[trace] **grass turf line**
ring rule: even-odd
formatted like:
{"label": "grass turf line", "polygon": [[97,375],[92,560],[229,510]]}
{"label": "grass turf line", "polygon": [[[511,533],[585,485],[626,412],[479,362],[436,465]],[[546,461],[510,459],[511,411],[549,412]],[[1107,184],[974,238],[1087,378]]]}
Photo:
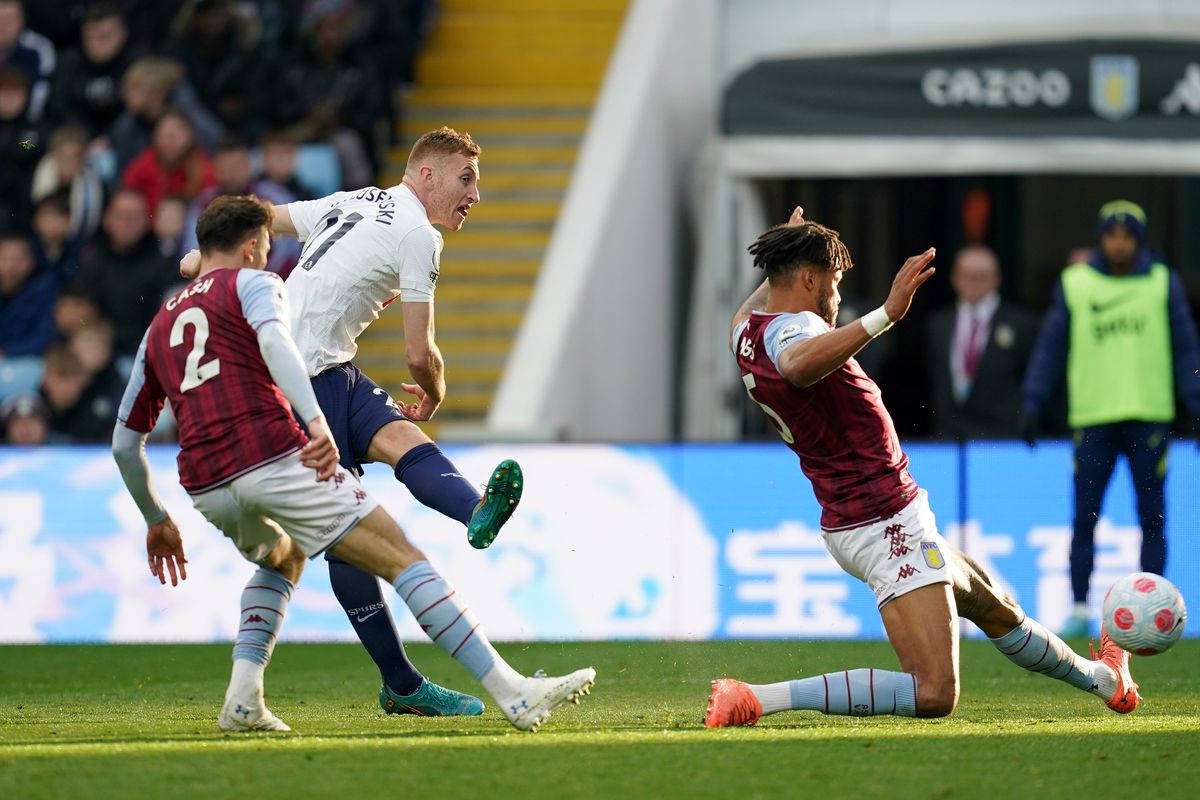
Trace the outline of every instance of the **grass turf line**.
{"label": "grass turf line", "polygon": [[[376,704],[377,673],[358,645],[279,645],[267,677],[268,703],[297,733],[226,735],[214,725],[229,669],[229,646],[0,646],[0,797],[234,796],[252,792],[265,797],[483,796],[564,797],[1008,797],[1035,790],[1042,797],[1071,797],[1090,792],[1152,791],[1156,799],[1195,796],[1200,780],[1200,696],[1194,678],[1200,671],[1200,641],[1184,641],[1163,657],[1133,659],[1133,672],[1148,700],[1133,715],[1117,716],[1091,696],[1012,666],[985,641],[962,644],[962,702],[952,718],[938,720],[827,717],[809,711],[777,714],[748,729],[703,730],[701,719],[710,679],[725,675],[763,682],[863,666],[898,668],[886,643],[828,642],[593,643],[500,645],[507,659],[526,673],[543,666],[551,675],[593,663],[599,672],[597,686],[581,706],[561,708],[536,736],[514,731],[490,702],[483,718],[435,719],[384,716]],[[409,653],[432,679],[468,692],[475,688],[466,673],[432,645],[413,645]]]}

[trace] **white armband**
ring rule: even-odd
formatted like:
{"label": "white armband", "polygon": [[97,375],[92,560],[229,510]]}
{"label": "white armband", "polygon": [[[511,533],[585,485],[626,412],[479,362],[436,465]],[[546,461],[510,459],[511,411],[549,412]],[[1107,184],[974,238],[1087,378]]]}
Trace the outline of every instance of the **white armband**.
{"label": "white armband", "polygon": [[883,306],[880,307],[862,316],[860,320],[865,330],[871,338],[875,338],[890,328],[894,324],[889,318]]}

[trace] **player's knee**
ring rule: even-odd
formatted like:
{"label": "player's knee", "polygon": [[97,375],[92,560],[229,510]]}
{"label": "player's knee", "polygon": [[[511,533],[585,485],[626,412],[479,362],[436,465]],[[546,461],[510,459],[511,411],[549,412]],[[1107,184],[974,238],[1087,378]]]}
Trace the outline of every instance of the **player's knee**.
{"label": "player's knee", "polygon": [[956,707],[959,696],[959,685],[956,677],[952,675],[931,677],[924,680],[919,676],[917,682],[917,715],[926,718],[944,717],[950,715]]}

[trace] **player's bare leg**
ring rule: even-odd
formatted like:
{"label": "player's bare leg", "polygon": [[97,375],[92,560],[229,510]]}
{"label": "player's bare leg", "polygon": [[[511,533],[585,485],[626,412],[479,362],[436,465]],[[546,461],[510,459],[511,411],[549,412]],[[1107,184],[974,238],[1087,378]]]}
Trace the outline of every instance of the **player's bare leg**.
{"label": "player's bare leg", "polygon": [[250,579],[242,593],[238,632],[233,650],[232,674],[218,722],[220,729],[231,732],[260,730],[287,731],[291,729],[267,708],[264,699],[263,679],[291,593],[303,570],[306,560],[305,554],[287,534],[282,534],[269,554],[259,562],[259,568]]}
{"label": "player's bare leg", "polygon": [[969,556],[955,549],[951,554],[956,563],[955,597],[960,615],[976,624],[1010,661],[1028,670],[1054,678],[1101,697],[1109,708],[1120,713],[1127,713],[1135,709],[1141,699],[1128,667],[1129,655],[1102,633],[1100,651],[1092,653],[1092,659],[1086,659],[1076,653],[1056,634],[1025,614],[1022,608]]}
{"label": "player's bare leg", "polygon": [[890,640],[905,672],[862,668],[771,684],[753,685],[727,678],[714,681],[704,723],[709,727],[752,724],[764,715],[786,710],[812,710],[830,714],[861,716],[886,715],[933,717],[945,716],[954,709],[958,696],[958,650],[953,601],[947,584],[934,584],[898,596],[880,610]]}
{"label": "player's bare leg", "polygon": [[509,721],[520,730],[536,730],[557,706],[587,693],[595,679],[595,670],[588,667],[560,677],[524,677],[511,668],[492,646],[462,598],[426,559],[423,553],[408,541],[400,527],[382,508],[376,507],[334,547],[333,552],[340,558],[389,581],[396,589],[428,636],[473,674],[496,701]]}
{"label": "player's bare leg", "polygon": [[523,478],[519,465],[511,459],[505,459],[492,470],[488,484],[482,496],[466,481],[433,441],[413,421],[396,420],[383,425],[373,436],[366,453],[366,460],[387,464],[393,468],[396,478],[408,488],[419,502],[463,523],[468,529],[468,541],[474,548],[483,549],[490,546],[519,503],[523,489]]}

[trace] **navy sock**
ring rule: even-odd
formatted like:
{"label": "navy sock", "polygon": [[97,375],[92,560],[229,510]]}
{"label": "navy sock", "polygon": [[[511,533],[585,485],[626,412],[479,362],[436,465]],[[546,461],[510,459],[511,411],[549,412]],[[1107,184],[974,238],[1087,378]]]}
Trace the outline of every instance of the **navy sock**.
{"label": "navy sock", "polygon": [[375,576],[333,556],[327,554],[330,582],[336,596],[343,607],[359,639],[379,669],[383,682],[396,693],[407,695],[413,693],[419,687],[423,676],[408,659],[382,595],[378,580]]}
{"label": "navy sock", "polygon": [[407,487],[414,497],[424,505],[464,524],[468,524],[481,495],[458,473],[457,469],[445,456],[435,443],[426,443],[413,448],[402,457],[395,468],[395,477]]}

